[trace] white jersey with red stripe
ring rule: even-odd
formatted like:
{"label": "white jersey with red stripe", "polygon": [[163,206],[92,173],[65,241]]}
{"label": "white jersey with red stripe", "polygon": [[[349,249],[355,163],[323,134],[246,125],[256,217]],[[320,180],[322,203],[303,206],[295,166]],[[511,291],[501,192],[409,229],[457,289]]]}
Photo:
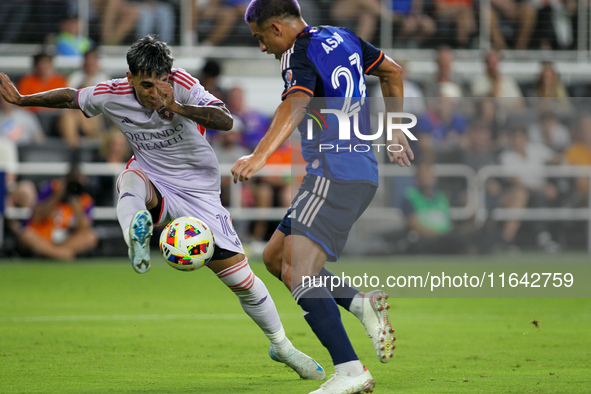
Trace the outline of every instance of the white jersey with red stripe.
{"label": "white jersey with red stripe", "polygon": [[[187,193],[219,195],[220,187],[219,165],[214,151],[204,136],[205,129],[194,121],[165,109],[154,111],[143,106],[137,99],[133,89],[129,84],[126,78],[110,80],[91,87],[78,90],[76,97],[77,104],[86,116],[90,117],[103,114],[119,127],[131,145],[137,165],[156,183],[171,190],[180,190]],[[205,90],[197,80],[181,68],[173,68],[168,78],[172,84],[176,101],[183,104],[202,106],[223,104],[220,100]]]}

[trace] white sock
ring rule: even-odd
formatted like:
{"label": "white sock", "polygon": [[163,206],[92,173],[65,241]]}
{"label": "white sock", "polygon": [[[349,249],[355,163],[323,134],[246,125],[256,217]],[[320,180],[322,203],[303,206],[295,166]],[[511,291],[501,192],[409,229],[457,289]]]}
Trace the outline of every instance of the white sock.
{"label": "white sock", "polygon": [[129,228],[133,217],[139,210],[146,209],[146,202],[152,198],[150,184],[147,175],[142,171],[138,169],[126,169],[119,177],[117,181],[117,187],[119,194],[117,205],[117,216],[126,242],[129,247]]}
{"label": "white sock", "polygon": [[357,293],[353,298],[350,305],[349,310],[352,313],[360,320],[362,320],[363,316],[363,307],[364,293]]}
{"label": "white sock", "polygon": [[293,346],[286,336],[275,305],[267,289],[261,280],[255,276],[248,263],[248,259],[246,257],[243,261],[230,267],[225,269],[217,274],[218,278],[237,295],[243,309],[256,323],[260,327],[271,343],[276,353],[280,355],[287,355],[287,353]]}
{"label": "white sock", "polygon": [[335,374],[342,374],[350,376],[358,376],[364,372],[364,367],[359,360],[355,360],[347,362],[338,364],[335,365]]}

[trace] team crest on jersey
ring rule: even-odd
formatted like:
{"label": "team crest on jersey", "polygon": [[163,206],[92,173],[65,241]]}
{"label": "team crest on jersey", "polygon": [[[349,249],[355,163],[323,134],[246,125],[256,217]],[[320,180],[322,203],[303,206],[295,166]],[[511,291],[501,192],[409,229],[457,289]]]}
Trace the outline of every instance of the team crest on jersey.
{"label": "team crest on jersey", "polygon": [[158,113],[161,118],[165,120],[170,121],[173,119],[174,113],[169,109],[165,107],[162,107],[159,111],[158,109]]}
{"label": "team crest on jersey", "polygon": [[284,79],[288,87],[291,87],[295,85],[295,80],[293,80],[293,71],[290,69],[288,69],[285,73]]}

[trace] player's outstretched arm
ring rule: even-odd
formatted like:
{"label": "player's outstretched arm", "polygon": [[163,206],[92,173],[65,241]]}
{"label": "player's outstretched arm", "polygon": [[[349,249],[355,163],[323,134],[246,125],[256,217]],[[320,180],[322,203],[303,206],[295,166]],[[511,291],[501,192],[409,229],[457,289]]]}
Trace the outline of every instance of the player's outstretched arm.
{"label": "player's outstretched arm", "polygon": [[222,131],[228,131],[232,129],[233,125],[233,117],[227,108],[223,105],[199,106],[193,106],[176,102],[170,109],[174,112],[190,119],[208,129],[212,129]]}
{"label": "player's outstretched arm", "polygon": [[[402,69],[397,63],[387,56],[384,55],[384,61],[373,71],[372,75],[378,76],[385,103],[386,112],[403,112],[403,99],[404,95],[403,88]],[[388,141],[388,145],[399,144],[404,148],[399,152],[392,152],[388,149],[388,157],[392,163],[397,163],[402,167],[411,165],[410,160],[414,159],[414,154],[403,131],[399,130],[394,130],[392,134],[392,139]]]}
{"label": "player's outstretched arm", "polygon": [[208,129],[223,131],[228,131],[232,129],[233,125],[233,118],[229,110],[223,105],[197,106],[179,103],[175,100],[173,88],[171,84],[163,81],[157,81],[156,85],[161,96],[165,107],[178,114],[192,120]]}
{"label": "player's outstretched arm", "polygon": [[7,102],[20,106],[34,106],[52,108],[66,108],[77,109],[78,107],[75,100],[76,90],[71,88],[66,88],[56,89],[31,95],[22,96],[7,75],[3,73],[0,73],[0,93]]}
{"label": "player's outstretched arm", "polygon": [[[268,159],[275,151],[291,134],[304,117],[305,111],[301,110],[309,103],[311,97],[301,92],[296,92],[291,94],[280,104],[275,113],[270,126],[266,134],[261,140],[251,155],[244,156],[237,160],[232,169],[234,183],[241,181],[247,181],[257,172],[264,167]],[[297,107],[292,106],[292,98],[299,98]]]}

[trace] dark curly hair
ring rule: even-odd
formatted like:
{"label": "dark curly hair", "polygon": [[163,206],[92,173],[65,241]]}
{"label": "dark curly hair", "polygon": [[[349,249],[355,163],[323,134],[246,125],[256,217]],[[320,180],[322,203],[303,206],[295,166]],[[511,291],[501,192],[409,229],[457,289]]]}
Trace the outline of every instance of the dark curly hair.
{"label": "dark curly hair", "polygon": [[148,35],[132,44],[126,55],[129,70],[132,75],[140,75],[140,74],[161,76],[170,73],[174,59],[173,59],[171,50],[166,43],[161,41],[155,35]]}

